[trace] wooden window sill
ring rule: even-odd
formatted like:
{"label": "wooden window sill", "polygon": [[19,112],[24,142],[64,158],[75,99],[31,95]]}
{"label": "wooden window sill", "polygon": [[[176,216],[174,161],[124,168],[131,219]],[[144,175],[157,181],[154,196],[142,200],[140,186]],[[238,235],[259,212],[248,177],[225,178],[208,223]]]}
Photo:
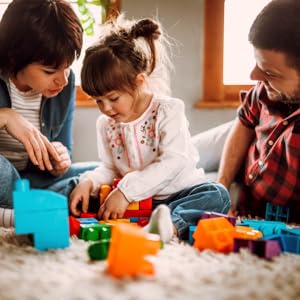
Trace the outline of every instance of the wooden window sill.
{"label": "wooden window sill", "polygon": [[95,100],[94,100],[83,91],[80,86],[77,86],[76,89],[76,107],[89,107],[93,108],[97,107]]}
{"label": "wooden window sill", "polygon": [[199,100],[195,102],[194,107],[197,109],[223,109],[232,108],[236,108],[240,105],[240,101],[238,100],[230,100],[222,101],[204,100]]}

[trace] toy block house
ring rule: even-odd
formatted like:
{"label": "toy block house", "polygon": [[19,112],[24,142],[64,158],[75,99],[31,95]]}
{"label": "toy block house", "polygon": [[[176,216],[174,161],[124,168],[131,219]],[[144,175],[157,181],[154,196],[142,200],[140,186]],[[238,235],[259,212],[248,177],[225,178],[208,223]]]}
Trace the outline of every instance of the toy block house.
{"label": "toy block house", "polygon": [[15,189],[13,193],[13,203],[15,214],[15,228],[16,234],[33,234],[35,248],[39,250],[44,250],[60,248],[64,248],[69,246],[69,231],[68,208],[68,203],[66,197],[57,193],[50,191],[34,189],[30,189],[30,185],[28,180],[17,180],[15,183]]}

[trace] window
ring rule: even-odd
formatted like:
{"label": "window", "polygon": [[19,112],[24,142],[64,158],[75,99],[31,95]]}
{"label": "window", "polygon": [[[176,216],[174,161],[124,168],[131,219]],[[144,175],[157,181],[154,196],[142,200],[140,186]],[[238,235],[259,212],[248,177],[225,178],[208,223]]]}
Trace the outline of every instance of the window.
{"label": "window", "polygon": [[[203,99],[195,103],[195,107],[206,108],[238,107],[239,103],[239,92],[242,90],[248,90],[254,83],[249,80],[249,74],[253,67],[255,62],[253,57],[252,48],[247,39],[248,31],[257,13],[271,0],[204,0],[204,16],[205,20],[204,37],[205,41],[204,50],[204,65],[203,70],[204,74],[203,89]],[[241,61],[236,60],[241,57]]]}
{"label": "window", "polygon": [[[89,36],[86,34],[84,34],[83,42],[83,46],[81,55],[78,61],[75,61],[72,66],[72,68],[76,75],[77,94],[76,95],[76,106],[96,106],[94,102],[90,100],[88,96],[84,93],[80,87],[80,71],[84,55],[85,49],[97,39],[97,20],[98,24],[102,22],[101,18],[102,14],[101,7],[97,6],[98,5],[89,4],[90,10],[93,16],[96,20],[95,32],[93,36]],[[110,0],[110,4],[107,13],[107,17],[111,16],[111,15],[120,10],[120,0]],[[8,5],[13,0],[0,0],[0,20]],[[74,10],[80,17],[78,6],[76,0],[66,0],[71,3]]]}

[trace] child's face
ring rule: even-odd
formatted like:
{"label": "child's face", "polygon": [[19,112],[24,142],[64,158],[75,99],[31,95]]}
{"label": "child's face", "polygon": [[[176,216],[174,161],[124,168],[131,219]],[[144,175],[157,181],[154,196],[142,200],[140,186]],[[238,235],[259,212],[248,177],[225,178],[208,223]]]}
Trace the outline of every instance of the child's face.
{"label": "child's face", "polygon": [[22,91],[26,91],[33,90],[39,92],[44,96],[49,97],[53,97],[60,93],[67,84],[70,71],[69,66],[64,66],[56,69],[52,67],[34,63],[28,65],[23,69],[16,74],[15,83],[18,89]]}
{"label": "child's face", "polygon": [[113,119],[117,122],[129,122],[134,120],[138,118],[141,113],[138,103],[137,98],[133,95],[126,92],[120,91],[111,91],[103,96],[99,96],[95,98],[98,106],[101,112],[106,115]]}

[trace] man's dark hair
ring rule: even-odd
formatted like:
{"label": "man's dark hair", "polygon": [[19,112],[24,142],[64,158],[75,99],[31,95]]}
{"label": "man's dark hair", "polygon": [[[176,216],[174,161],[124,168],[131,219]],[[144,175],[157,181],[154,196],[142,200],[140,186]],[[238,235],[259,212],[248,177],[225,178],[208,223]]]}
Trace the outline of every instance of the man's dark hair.
{"label": "man's dark hair", "polygon": [[248,40],[255,48],[267,50],[271,50],[285,53],[287,58],[287,63],[291,66],[299,70],[300,70],[300,0],[273,0],[263,8],[254,21],[250,29]]}
{"label": "man's dark hair", "polygon": [[56,68],[63,65],[64,63],[71,64],[75,58],[79,57],[82,46],[82,38],[83,32],[81,24],[78,18],[69,3],[63,0],[14,0],[8,7],[4,14],[0,23],[0,70],[2,74],[10,75],[11,74],[15,75],[23,68],[32,63],[38,63]]}

